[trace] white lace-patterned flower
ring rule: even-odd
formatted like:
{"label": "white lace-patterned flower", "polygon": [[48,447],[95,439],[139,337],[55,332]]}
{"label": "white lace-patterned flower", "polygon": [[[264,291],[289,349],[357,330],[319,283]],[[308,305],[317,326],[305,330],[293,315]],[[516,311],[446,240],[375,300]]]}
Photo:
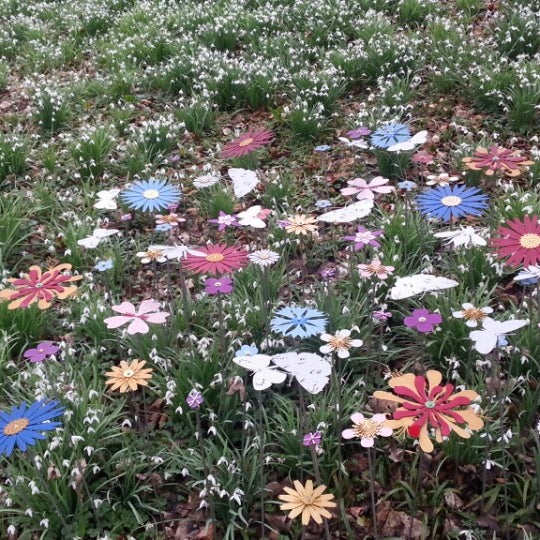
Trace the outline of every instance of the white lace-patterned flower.
{"label": "white lace-patterned flower", "polygon": [[436,233],[433,236],[447,240],[447,244],[453,244],[454,247],[485,246],[488,245],[486,241],[479,233],[479,231],[470,226],[466,226],[458,229]]}
{"label": "white lace-patterned flower", "polygon": [[338,358],[349,358],[350,354],[349,350],[354,347],[359,347],[363,345],[363,341],[360,339],[350,339],[351,331],[349,330],[346,329],[342,330],[338,330],[334,335],[326,333],[323,333],[320,337],[320,339],[328,344],[321,346],[319,350],[324,354],[337,353]]}
{"label": "white lace-patterned flower", "polygon": [[518,273],[513,279],[513,280],[518,282],[528,280],[540,279],[540,265],[532,265],[525,268]]}
{"label": "white lace-patterned flower", "polygon": [[454,318],[464,319],[466,326],[471,327],[476,327],[480,323],[486,319],[493,311],[493,309],[489,307],[477,308],[473,304],[469,303],[463,303],[462,306],[463,310],[453,311],[452,314]]}
{"label": "white lace-patterned flower", "polygon": [[197,189],[202,189],[210,187],[218,183],[220,179],[218,175],[210,173],[200,176],[193,180],[193,186]]}
{"label": "white lace-patterned flower", "polygon": [[136,252],[136,256],[141,258],[141,264],[147,264],[151,262],[157,262],[162,263],[167,261],[167,258],[165,254],[162,250],[149,248],[147,251],[141,252]]}
{"label": "white lace-patterned flower", "polygon": [[253,252],[248,255],[248,259],[254,264],[260,267],[266,267],[270,266],[279,260],[280,256],[278,253],[271,250],[266,249],[262,249]]}

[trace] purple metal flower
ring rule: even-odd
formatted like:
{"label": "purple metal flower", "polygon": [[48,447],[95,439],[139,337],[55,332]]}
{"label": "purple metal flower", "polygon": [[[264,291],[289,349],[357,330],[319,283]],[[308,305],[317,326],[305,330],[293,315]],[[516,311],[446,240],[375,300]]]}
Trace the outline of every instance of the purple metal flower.
{"label": "purple metal flower", "polygon": [[392,313],[391,312],[387,312],[383,310],[374,310],[372,314],[373,319],[374,319],[378,321],[385,321],[392,317]]}
{"label": "purple metal flower", "polygon": [[322,433],[318,431],[314,431],[316,432],[310,432],[304,435],[303,440],[303,445],[308,447],[311,446],[318,445],[321,443],[322,437]]}
{"label": "purple metal flower", "polygon": [[45,341],[39,343],[36,348],[28,349],[23,355],[23,357],[28,359],[32,362],[36,363],[45,360],[49,356],[54,355],[60,348],[51,341]]}
{"label": "purple metal flower", "polygon": [[200,406],[204,401],[204,399],[202,395],[198,390],[194,389],[192,389],[188,395],[186,399],[186,402],[191,409],[196,409],[200,407]]}
{"label": "purple metal flower", "polygon": [[350,130],[346,132],[346,136],[353,140],[357,140],[363,136],[367,136],[371,133],[370,129],[364,126],[360,126],[352,130]]}
{"label": "purple metal flower", "polygon": [[426,309],[415,309],[411,316],[404,318],[404,324],[410,328],[415,328],[422,333],[427,333],[432,331],[435,325],[442,322],[442,318],[440,314],[430,312]]}
{"label": "purple metal flower", "polygon": [[227,277],[222,277],[218,278],[209,278],[205,280],[205,292],[211,295],[214,295],[220,293],[225,294],[229,293],[233,291],[232,279]]}
{"label": "purple metal flower", "polygon": [[348,236],[342,237],[346,240],[355,241],[354,250],[358,250],[361,249],[367,245],[370,245],[376,247],[380,247],[380,243],[375,239],[380,236],[384,234],[382,230],[372,231],[368,231],[364,226],[358,226],[357,231],[355,235]]}
{"label": "purple metal flower", "polygon": [[241,225],[237,218],[237,214],[228,214],[220,210],[218,218],[214,219],[209,219],[208,222],[218,224],[218,231],[223,231],[227,226],[233,226],[237,227]]}

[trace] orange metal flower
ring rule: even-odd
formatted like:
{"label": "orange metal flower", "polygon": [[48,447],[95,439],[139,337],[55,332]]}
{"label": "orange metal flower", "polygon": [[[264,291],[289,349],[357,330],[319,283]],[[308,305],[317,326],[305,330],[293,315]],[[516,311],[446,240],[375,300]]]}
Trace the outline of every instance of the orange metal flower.
{"label": "orange metal flower", "polygon": [[111,371],[105,373],[109,377],[104,384],[111,385],[111,390],[118,390],[122,393],[137,390],[139,386],[148,386],[148,382],[152,376],[152,368],[147,368],[143,369],[147,361],[141,360],[134,360],[129,364],[122,360],[119,366],[113,366]]}
{"label": "orange metal flower", "polygon": [[75,285],[64,286],[64,284],[82,279],[82,276],[72,276],[63,272],[71,270],[71,264],[60,264],[42,273],[40,266],[31,266],[26,277],[9,279],[13,288],[0,291],[0,299],[10,301],[8,309],[26,308],[37,302],[38,307],[42,309],[50,308],[53,298],[64,299],[74,294],[77,289]]}
{"label": "orange metal flower", "polygon": [[421,449],[425,452],[432,452],[434,447],[429,437],[429,428],[435,430],[435,439],[439,443],[453,431],[462,438],[470,438],[472,430],[479,430],[485,424],[478,414],[469,406],[471,402],[479,397],[477,393],[471,390],[464,390],[453,395],[454,388],[452,384],[441,385],[442,374],[434,370],[428,370],[425,376],[416,376],[412,373],[390,378],[389,383],[395,393],[376,391],[373,396],[378,399],[402,403],[393,413],[393,419],[386,422],[386,426],[396,429],[407,429],[410,436],[418,438]]}
{"label": "orange metal flower", "polygon": [[534,162],[520,156],[518,152],[493,145],[487,149],[483,147],[478,147],[472,157],[467,157],[462,159],[466,167],[474,171],[485,170],[486,175],[491,176],[498,172],[502,172],[508,176],[513,177],[520,175],[524,166],[532,165]]}

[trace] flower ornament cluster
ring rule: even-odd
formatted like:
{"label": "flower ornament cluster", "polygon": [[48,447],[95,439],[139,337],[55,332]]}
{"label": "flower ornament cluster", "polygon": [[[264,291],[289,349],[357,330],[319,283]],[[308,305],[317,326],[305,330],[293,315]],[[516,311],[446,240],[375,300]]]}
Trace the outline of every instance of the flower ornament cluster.
{"label": "flower ornament cluster", "polygon": [[0,299],[9,301],[8,308],[9,310],[21,308],[27,308],[35,303],[39,309],[46,309],[50,307],[54,299],[65,299],[75,294],[77,287],[70,284],[83,278],[80,276],[74,276],[68,273],[71,269],[71,264],[60,264],[44,272],[39,266],[31,266],[27,275],[21,278],[13,278],[8,280],[11,284],[12,288],[5,289],[0,292]]}
{"label": "flower ornament cluster", "polygon": [[392,413],[392,417],[385,425],[395,430],[399,429],[406,430],[410,436],[418,439],[420,447],[423,451],[429,453],[433,451],[434,446],[430,438],[430,431],[434,432],[435,440],[440,443],[453,432],[460,437],[467,439],[471,437],[473,431],[481,430],[484,425],[483,420],[471,405],[480,396],[473,390],[463,390],[454,394],[454,385],[449,383],[445,385],[441,384],[442,374],[435,370],[428,370],[425,376],[409,373],[391,378],[388,383],[394,392],[377,391],[372,394],[375,398],[400,404]]}

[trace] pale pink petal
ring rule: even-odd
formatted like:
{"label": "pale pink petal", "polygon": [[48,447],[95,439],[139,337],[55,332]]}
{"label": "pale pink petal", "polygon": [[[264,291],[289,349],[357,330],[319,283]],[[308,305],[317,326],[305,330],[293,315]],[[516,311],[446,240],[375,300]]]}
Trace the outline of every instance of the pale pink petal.
{"label": "pale pink petal", "polygon": [[325,345],[321,347],[320,347],[319,351],[323,353],[324,354],[328,354],[332,352],[333,350],[333,348],[329,345]]}
{"label": "pale pink petal", "polygon": [[364,417],[363,414],[359,413],[353,413],[350,418],[351,418],[351,421],[355,424],[359,424],[363,422],[364,421]]}
{"label": "pale pink petal", "polygon": [[360,339],[352,339],[350,343],[352,347],[359,347],[363,345],[363,341]]}
{"label": "pale pink petal", "polygon": [[112,306],[113,310],[119,313],[126,314],[134,314],[136,311],[135,307],[132,303],[125,301],[120,304],[120,305],[116,306]]}
{"label": "pale pink petal", "polygon": [[342,188],[340,191],[342,195],[347,196],[353,195],[359,192],[360,190],[356,188],[350,187],[346,188]]}
{"label": "pale pink petal", "polygon": [[369,185],[371,188],[381,186],[388,183],[389,179],[379,176],[377,177],[376,177],[370,181]]}
{"label": "pale pink petal", "polygon": [[388,427],[382,427],[379,431],[379,433],[378,433],[380,436],[387,437],[391,436],[393,432],[392,428]]}
{"label": "pale pink petal", "polygon": [[167,318],[170,314],[167,312],[160,312],[156,313],[152,313],[148,315],[146,320],[151,323],[161,324],[165,323]]}
{"label": "pale pink petal", "polygon": [[372,200],[374,199],[374,195],[372,191],[367,189],[366,189],[357,194],[357,197],[355,197],[359,200],[364,200],[362,199],[368,200]]}
{"label": "pale pink petal", "polygon": [[144,300],[140,305],[139,309],[137,313],[140,314],[144,314],[157,311],[161,307],[160,303],[152,299],[147,299],[149,300]]}
{"label": "pale pink petal", "polygon": [[355,438],[355,433],[353,429],[347,429],[342,432],[342,437],[346,439],[350,439]]}
{"label": "pale pink petal", "polygon": [[138,333],[142,333],[144,334],[148,333],[149,329],[149,327],[146,323],[145,321],[136,318],[132,320],[131,324],[128,326],[127,330],[128,334],[133,335]]}
{"label": "pale pink petal", "polygon": [[365,448],[369,448],[373,447],[374,443],[374,439],[371,437],[361,438],[361,446]]}
{"label": "pale pink petal", "polygon": [[347,349],[338,349],[337,353],[338,357],[342,359],[349,358],[350,356],[350,354]]}
{"label": "pale pink petal", "polygon": [[380,424],[384,423],[387,419],[386,415],[378,413],[378,414],[373,415],[372,420],[377,423]]}
{"label": "pale pink petal", "polygon": [[131,321],[133,317],[123,316],[112,316],[114,317],[109,317],[105,319],[104,320],[108,328],[112,329],[113,328],[117,328]]}
{"label": "pale pink petal", "polygon": [[392,186],[384,186],[380,187],[373,187],[371,188],[374,192],[383,194],[386,193],[390,193],[395,190],[394,189]]}
{"label": "pale pink petal", "polygon": [[361,188],[364,188],[368,187],[368,184],[364,179],[360,178],[356,178],[347,182],[347,183],[349,186],[353,186]]}

